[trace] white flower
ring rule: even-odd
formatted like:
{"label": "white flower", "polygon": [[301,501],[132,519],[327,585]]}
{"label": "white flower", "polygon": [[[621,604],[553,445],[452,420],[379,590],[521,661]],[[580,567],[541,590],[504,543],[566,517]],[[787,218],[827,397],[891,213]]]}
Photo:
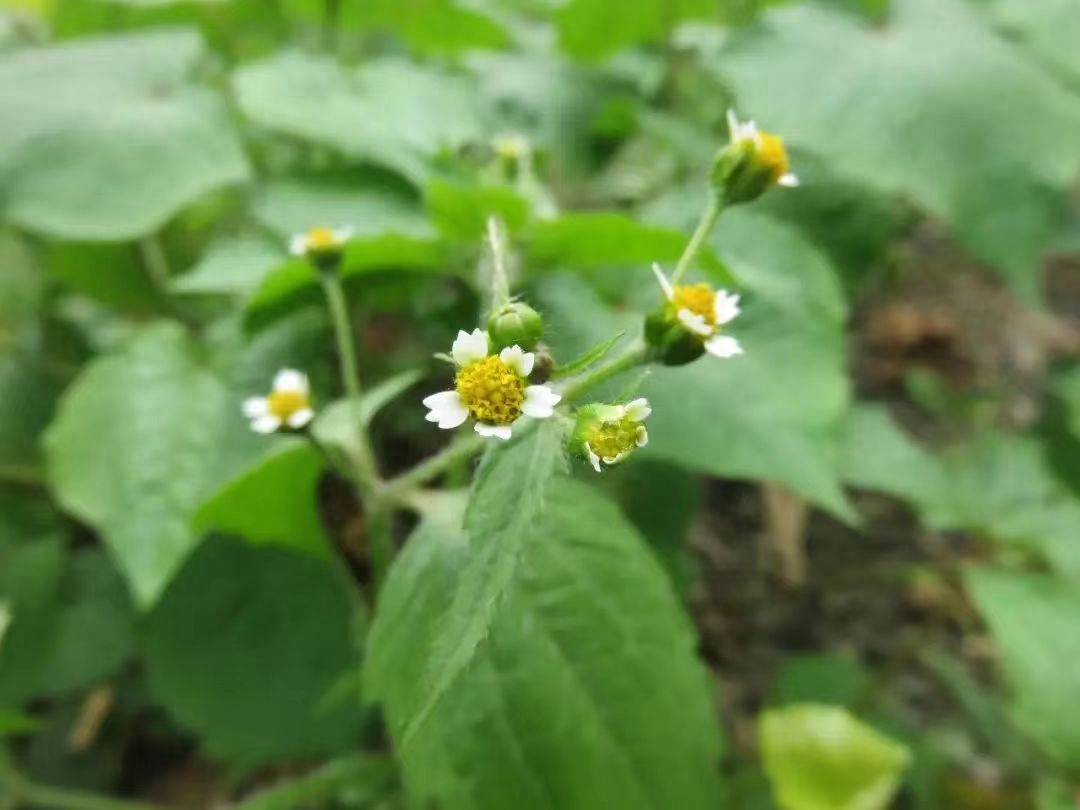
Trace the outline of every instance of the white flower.
{"label": "white flower", "polygon": [[527,385],[527,379],[535,365],[535,356],[516,345],[505,348],[497,355],[489,355],[490,345],[487,333],[476,328],[471,334],[460,330],[451,350],[451,355],[458,367],[454,389],[433,394],[422,401],[429,411],[425,418],[444,429],[455,429],[471,417],[474,421],[474,428],[478,435],[506,440],[511,438],[513,425],[523,416],[546,418],[551,417],[561,397],[545,385]]}
{"label": "white flower", "polygon": [[333,252],[341,250],[353,235],[354,231],[349,227],[332,228],[323,226],[310,228],[306,233],[294,235],[290,242],[290,253],[294,256],[302,257],[309,254]]}
{"label": "white flower", "polygon": [[649,433],[643,423],[651,413],[651,408],[646,398],[640,398],[624,405],[603,405],[584,408],[579,416],[580,424],[579,430],[585,455],[596,472],[602,472],[601,462],[609,466],[620,463],[636,448],[647,446]]}
{"label": "white flower", "polygon": [[739,296],[723,290],[715,290],[703,283],[688,285],[672,285],[657,263],[652,268],[665,297],[669,303],[671,313],[685,329],[700,338],[706,351],[718,357],[727,358],[742,354],[742,347],[735,338],[721,334],[721,328],[735,319],[740,313]]}
{"label": "white flower", "polygon": [[754,147],[757,160],[772,173],[772,182],[785,187],[794,187],[800,185],[797,176],[789,170],[789,156],[781,138],[768,132],[760,131],[753,121],[739,122],[734,111],[729,108],[727,115],[731,143],[736,145],[750,142]]}
{"label": "white flower", "polygon": [[243,412],[251,421],[251,427],[255,432],[266,434],[274,432],[282,428],[300,429],[306,426],[315,415],[311,406],[308,378],[302,373],[288,368],[278,372],[274,378],[272,391],[267,397],[252,397],[243,402]]}

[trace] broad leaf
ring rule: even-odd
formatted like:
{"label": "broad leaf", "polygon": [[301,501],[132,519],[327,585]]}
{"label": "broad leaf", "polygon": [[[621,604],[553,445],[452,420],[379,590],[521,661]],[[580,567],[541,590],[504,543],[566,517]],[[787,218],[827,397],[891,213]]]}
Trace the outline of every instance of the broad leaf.
{"label": "broad leaf", "polygon": [[19,51],[0,58],[0,104],[9,123],[0,135],[0,180],[5,188],[0,215],[24,227],[56,237],[92,240],[120,240],[140,237],[162,226],[177,211],[212,190],[247,179],[248,167],[223,103],[215,94],[190,82],[189,76],[201,54],[202,45],[195,33],[179,30],[103,38]]}
{"label": "broad leaf", "polygon": [[674,261],[679,257],[686,242],[686,235],[674,229],[643,224],[623,215],[611,213],[568,213],[554,220],[539,222],[529,233],[528,253],[530,261],[538,265],[570,266],[574,267],[604,265],[635,264],[647,265],[654,261]]}
{"label": "broad leaf", "polygon": [[238,236],[222,239],[212,244],[199,262],[185,274],[176,278],[171,286],[173,290],[187,294],[243,294],[253,291],[270,271],[281,265],[285,258],[284,249],[261,237],[251,236]]}
{"label": "broad leaf", "polygon": [[1039,288],[1037,272],[1040,257],[1063,224],[1067,201],[1063,193],[1080,167],[1080,156],[1074,148],[1080,136],[1080,101],[996,35],[974,8],[962,0],[907,0],[896,4],[885,26],[863,26],[856,19],[809,3],[780,8],[767,17],[764,29],[747,33],[715,60],[715,68],[733,81],[741,105],[764,126],[829,160],[836,172],[886,191],[904,194],[929,213],[951,224],[962,241],[977,255],[1002,270],[1016,290],[1033,297]]}
{"label": "broad leaf", "polygon": [[399,35],[413,50],[424,53],[453,54],[472,49],[503,47],[509,41],[506,32],[492,19],[469,7],[469,3],[456,0],[410,0],[407,4],[395,0],[366,0],[348,7],[346,21],[359,23],[364,26],[379,30],[389,30]]}
{"label": "broad leaf", "polygon": [[390,168],[421,186],[431,173],[431,160],[441,149],[451,149],[471,140],[486,140],[484,117],[466,80],[451,75],[432,72],[400,60],[372,61],[355,70],[345,70],[331,60],[292,52],[244,69],[234,78],[238,100],[246,115],[269,129],[331,146],[350,156]]}
{"label": "broad leaf", "polygon": [[148,619],[145,649],[151,691],[180,722],[198,732],[209,754],[246,766],[299,757],[325,755],[350,748],[359,718],[356,708],[327,699],[335,683],[355,662],[351,625],[353,609],[348,581],[330,562],[280,549],[256,548],[237,541],[214,538],[196,551]]}
{"label": "broad leaf", "polygon": [[464,531],[448,516],[433,518],[411,538],[384,591],[372,638],[366,683],[385,706],[404,761],[407,783],[417,801],[433,800],[448,808],[717,807],[719,740],[704,672],[694,659],[692,635],[662,571],[643,546],[641,538],[611,504],[586,487],[557,476],[560,437],[554,426],[544,425],[511,447],[495,451],[480,471]]}
{"label": "broad leaf", "polygon": [[165,324],[143,330],[121,353],[102,357],[91,364],[63,398],[57,417],[46,436],[50,485],[64,508],[98,529],[141,606],[151,605],[199,538],[188,524],[215,464],[228,399],[224,385],[205,367],[195,348],[178,326]]}
{"label": "broad leaf", "polygon": [[309,443],[301,441],[282,442],[248,468],[229,481],[202,505],[193,521],[199,530],[238,535],[253,543],[275,545],[323,557],[327,557],[328,545],[318,511],[318,482],[325,468],[325,461]]}
{"label": "broad leaf", "polygon": [[1073,768],[1080,766],[1080,730],[1071,711],[1065,708],[1080,704],[1080,635],[1080,599],[1075,586],[1043,575],[1018,573],[987,569],[968,571],[967,584],[1001,651],[1003,668],[1015,694],[1014,715],[1018,723],[1053,756],[1063,764]]}
{"label": "broad leaf", "polygon": [[1070,0],[1041,0],[1033,3],[1028,0],[993,0],[990,6],[995,18],[1006,31],[1017,34],[1028,47],[1049,65],[1065,74],[1073,81],[1080,80],[1080,54],[1075,47],[1075,43],[1080,40],[1080,7]]}
{"label": "broad leaf", "polygon": [[717,3],[713,0],[637,0],[633,3],[620,5],[604,0],[571,0],[558,12],[557,19],[561,45],[565,51],[578,58],[600,58],[637,44],[657,41],[681,20],[689,18],[708,19],[717,17]]}
{"label": "broad leaf", "polygon": [[907,748],[864,724],[843,708],[816,704],[800,704],[764,712],[759,719],[759,736],[763,759],[777,802],[783,810],[885,810],[896,791],[902,772],[911,758]]}

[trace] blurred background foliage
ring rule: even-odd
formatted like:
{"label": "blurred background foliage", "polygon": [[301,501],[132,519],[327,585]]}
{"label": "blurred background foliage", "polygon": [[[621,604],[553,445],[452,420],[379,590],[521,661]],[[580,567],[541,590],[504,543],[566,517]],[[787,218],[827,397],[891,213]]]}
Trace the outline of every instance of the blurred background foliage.
{"label": "blurred background foliage", "polygon": [[[451,808],[685,806],[808,810],[1077,808],[1080,794],[1080,242],[1076,187],[1080,152],[1080,4],[1067,0],[5,0],[0,5],[0,704],[0,807],[77,807],[85,789],[189,808],[254,794],[265,808],[403,806],[402,786]],[[516,623],[551,607],[542,589],[516,594],[477,673],[419,724],[400,774],[385,758],[396,711],[422,703],[416,651],[454,624],[453,584],[472,570],[452,521],[430,514],[406,546],[382,611],[409,630],[364,660],[369,608],[352,584],[369,576],[363,515],[309,444],[252,436],[237,406],[285,365],[307,370],[321,404],[337,389],[329,328],[311,268],[286,254],[288,236],[321,223],[355,228],[343,265],[365,376],[408,394],[395,408],[369,413],[386,465],[398,471],[438,448],[418,403],[442,374],[432,356],[481,311],[476,270],[486,218],[502,217],[515,247],[515,285],[545,314],[552,351],[566,360],[638,324],[657,294],[647,264],[677,260],[704,202],[706,169],[725,132],[729,105],[785,138],[803,186],[724,215],[698,269],[744,294],[743,359],[653,371],[641,385],[654,407],[647,452],[603,479],[555,486],[550,531],[577,538],[592,529],[612,560],[534,555],[538,581],[559,592],[567,563],[581,578],[549,621],[596,615],[568,640],[586,691],[551,654],[526,645]],[[659,672],[644,653],[618,667],[589,654],[622,615],[641,623],[641,643],[672,662]],[[531,162],[508,163],[494,145],[505,134],[528,139]],[[655,581],[649,559],[618,556],[640,534],[669,578]],[[312,768],[313,793],[258,792]],[[667,610],[667,587],[690,609],[694,634]],[[712,680],[678,657],[681,645],[695,644]],[[344,444],[328,411],[317,428],[328,447]],[[478,727],[469,712],[492,713],[499,727]]]}

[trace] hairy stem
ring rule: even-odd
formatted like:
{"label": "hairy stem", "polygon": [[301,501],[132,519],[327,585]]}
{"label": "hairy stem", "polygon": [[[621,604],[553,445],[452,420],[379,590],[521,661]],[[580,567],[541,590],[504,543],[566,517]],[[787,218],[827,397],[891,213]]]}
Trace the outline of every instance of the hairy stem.
{"label": "hairy stem", "polygon": [[431,481],[446,471],[479,453],[485,446],[484,438],[471,433],[458,436],[439,452],[427,459],[387,485],[386,493],[387,497],[399,502],[420,486]]}
{"label": "hairy stem", "polygon": [[670,279],[673,284],[678,283],[690,267],[705,241],[713,229],[723,209],[715,194],[711,194],[709,202],[697,227],[679,259]]}
{"label": "hairy stem", "polygon": [[492,312],[510,302],[509,281],[506,263],[507,259],[507,252],[504,229],[498,218],[493,216],[488,218],[487,229],[487,240],[492,262],[491,297],[490,308]]}
{"label": "hairy stem", "polygon": [[562,392],[564,402],[571,402],[578,399],[589,391],[616,376],[644,363],[648,356],[649,350],[642,339],[638,339],[625,353],[608,364],[600,367],[590,372],[585,373],[569,383]]}

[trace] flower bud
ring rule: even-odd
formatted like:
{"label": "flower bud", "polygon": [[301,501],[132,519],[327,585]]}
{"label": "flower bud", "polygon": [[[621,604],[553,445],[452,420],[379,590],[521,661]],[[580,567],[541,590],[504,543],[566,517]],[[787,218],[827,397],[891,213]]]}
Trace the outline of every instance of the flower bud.
{"label": "flower bud", "polygon": [[333,228],[320,226],[309,229],[306,233],[295,235],[290,244],[291,255],[304,257],[322,272],[331,273],[336,272],[344,255],[345,248],[352,235],[352,228]]}
{"label": "flower bud", "polygon": [[653,349],[657,362],[669,366],[681,366],[692,362],[705,354],[705,348],[701,339],[686,329],[678,320],[671,317],[670,308],[665,306],[646,316],[644,331],[646,343]]}
{"label": "flower bud", "polygon": [[516,345],[527,351],[534,351],[543,333],[544,324],[542,318],[536,310],[522,302],[511,302],[500,307],[491,315],[487,323],[487,329],[494,351],[498,351],[506,347]]}

